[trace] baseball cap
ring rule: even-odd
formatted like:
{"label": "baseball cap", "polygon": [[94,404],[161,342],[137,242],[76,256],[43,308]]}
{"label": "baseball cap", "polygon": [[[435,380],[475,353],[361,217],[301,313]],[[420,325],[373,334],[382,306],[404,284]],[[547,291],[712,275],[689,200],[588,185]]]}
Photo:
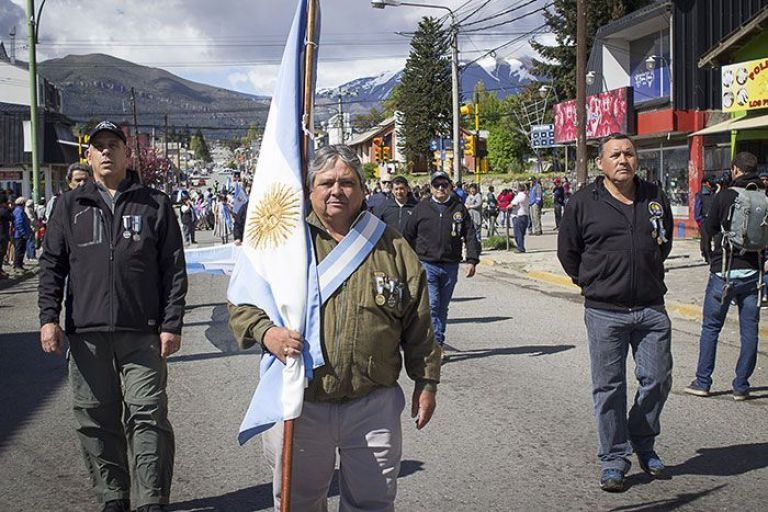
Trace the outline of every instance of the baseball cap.
{"label": "baseball cap", "polygon": [[446,172],[442,171],[435,171],[431,176],[430,183],[431,183],[439,179],[445,179],[452,183],[452,181],[450,177]]}
{"label": "baseball cap", "polygon": [[103,131],[107,131],[112,133],[117,136],[125,143],[127,143],[127,139],[125,135],[118,125],[108,120],[105,120],[98,123],[91,131],[89,135],[91,141],[99,133]]}

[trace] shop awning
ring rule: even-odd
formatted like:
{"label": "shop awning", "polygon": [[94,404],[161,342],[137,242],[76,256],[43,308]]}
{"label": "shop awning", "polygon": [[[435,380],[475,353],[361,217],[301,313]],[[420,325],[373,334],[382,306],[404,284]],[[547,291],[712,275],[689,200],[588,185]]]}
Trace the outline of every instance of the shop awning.
{"label": "shop awning", "polygon": [[734,130],[742,130],[764,128],[768,128],[768,114],[765,115],[734,119],[730,119],[710,126],[689,135],[691,136],[700,135],[708,135],[718,133],[728,132]]}
{"label": "shop awning", "polygon": [[733,118],[725,121],[710,126],[695,132],[688,136],[707,135],[726,132],[730,131],[732,129],[731,127],[734,122]]}
{"label": "shop awning", "polygon": [[741,118],[733,122],[730,130],[743,130],[747,129],[768,128],[768,114],[764,115],[747,118]]}

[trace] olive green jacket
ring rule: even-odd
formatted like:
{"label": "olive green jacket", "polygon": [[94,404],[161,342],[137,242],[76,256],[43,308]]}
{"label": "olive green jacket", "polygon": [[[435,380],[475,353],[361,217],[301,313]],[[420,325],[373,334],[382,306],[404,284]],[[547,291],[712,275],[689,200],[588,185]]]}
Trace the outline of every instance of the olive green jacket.
{"label": "olive green jacket", "polygon": [[[420,386],[435,390],[440,376],[440,350],[434,339],[430,315],[426,275],[416,255],[406,241],[395,231],[388,226],[372,251],[348,279],[334,293],[321,308],[321,343],[326,364],[315,370],[314,377],[305,392],[305,401],[344,401],[363,397],[376,388],[395,386],[402,366],[401,347],[408,376]],[[254,306],[229,304],[230,326],[240,346],[246,348],[261,342],[266,331],[274,325],[265,312]],[[316,214],[311,213],[307,218],[318,263],[338,244],[326,231]],[[393,307],[387,291],[383,294],[376,284],[376,275],[388,281],[393,279],[404,285],[402,296]]]}

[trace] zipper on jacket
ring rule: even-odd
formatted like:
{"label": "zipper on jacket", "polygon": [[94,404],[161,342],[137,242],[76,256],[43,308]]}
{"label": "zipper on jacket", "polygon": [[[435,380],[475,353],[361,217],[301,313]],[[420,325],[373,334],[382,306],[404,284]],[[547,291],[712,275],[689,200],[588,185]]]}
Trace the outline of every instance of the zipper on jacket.
{"label": "zipper on jacket", "polygon": [[107,223],[104,212],[100,206],[98,209],[104,229],[109,242],[109,264],[108,277],[110,285],[109,304],[109,332],[114,332],[116,323],[114,320],[115,315],[114,310],[114,297],[115,293],[114,274],[114,236],[112,226]]}
{"label": "zipper on jacket", "polygon": [[340,344],[341,346],[340,338],[342,321],[346,300],[346,296],[347,280],[342,285],[339,294],[339,304],[337,308],[336,317],[335,347],[336,357],[335,368],[339,368],[341,363]]}

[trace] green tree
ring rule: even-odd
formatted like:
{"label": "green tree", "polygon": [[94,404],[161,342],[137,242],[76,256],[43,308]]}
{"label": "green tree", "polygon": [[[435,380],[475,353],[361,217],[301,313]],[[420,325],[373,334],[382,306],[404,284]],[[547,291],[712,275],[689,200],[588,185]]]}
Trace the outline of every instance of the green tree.
{"label": "green tree", "polygon": [[[562,100],[575,97],[576,91],[576,24],[577,4],[576,0],[554,0],[552,8],[544,11],[546,23],[555,37],[556,45],[548,46],[532,40],[530,45],[541,56],[541,60],[534,59],[533,74],[552,81],[559,97]],[[595,34],[600,27],[639,8],[652,3],[652,0],[591,0],[587,3],[587,56],[593,46]]]}
{"label": "green tree", "polygon": [[399,110],[403,113],[404,121],[401,136],[404,141],[404,150],[407,161],[417,168],[423,168],[431,158],[429,147],[431,141],[435,136],[449,133],[451,118],[451,70],[448,33],[435,18],[425,17],[419,24],[418,28],[411,41],[411,48],[402,77],[400,85],[395,92],[395,101]]}
{"label": "green tree", "polygon": [[366,131],[380,124],[387,117],[383,110],[378,110],[375,106],[367,113],[358,115],[354,117],[352,124],[355,129],[359,131]]}
{"label": "green tree", "polygon": [[263,129],[256,124],[258,123],[252,122],[249,126],[246,135],[242,138],[241,142],[243,147],[250,147],[252,141],[261,139],[263,133]]}
{"label": "green tree", "polygon": [[190,150],[195,153],[195,158],[201,160],[205,162],[210,162],[211,160],[210,151],[201,130],[198,128],[194,136],[191,137],[190,142]]}

